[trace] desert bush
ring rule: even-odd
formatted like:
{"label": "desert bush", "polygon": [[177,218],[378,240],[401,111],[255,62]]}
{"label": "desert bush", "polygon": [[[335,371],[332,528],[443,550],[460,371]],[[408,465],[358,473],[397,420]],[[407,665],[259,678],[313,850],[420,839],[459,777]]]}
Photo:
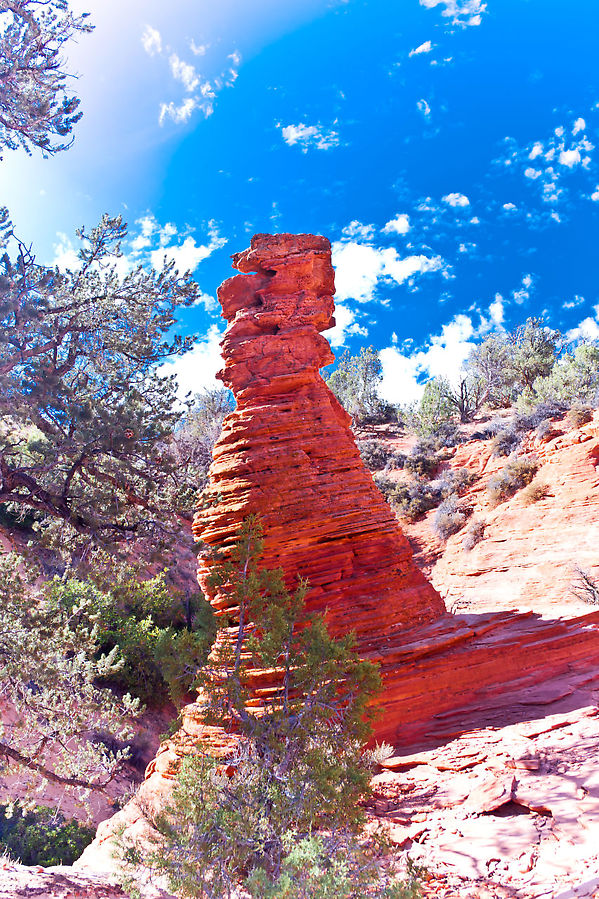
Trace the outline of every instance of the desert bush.
{"label": "desert bush", "polygon": [[406,454],[398,451],[393,451],[389,456],[385,466],[385,470],[389,471],[394,470],[400,470],[404,468],[406,459]]}
{"label": "desert bush", "polygon": [[376,743],[372,749],[367,750],[364,754],[364,758],[367,763],[372,766],[379,766],[393,756],[395,751],[393,746],[388,743],[384,742],[380,744]]}
{"label": "desert bush", "polygon": [[405,470],[421,478],[430,478],[438,468],[440,461],[436,450],[430,442],[420,440],[413,448],[410,453],[406,458],[404,465]]}
{"label": "desert bush", "polygon": [[553,423],[551,419],[543,419],[537,427],[536,427],[534,432],[536,437],[541,440],[546,441],[550,439],[557,433]]}
{"label": "desert bush", "polygon": [[383,469],[392,455],[392,451],[380,442],[375,440],[366,440],[356,442],[365,466],[371,471],[379,471]]}
{"label": "desert bush", "polygon": [[58,865],[71,865],[91,842],[95,834],[95,829],[84,826],[73,820],[68,821],[60,814],[49,808],[38,806],[32,809],[25,809],[18,803],[0,804],[0,846],[14,859],[25,865],[39,865],[46,867]]}
{"label": "desert bush", "polygon": [[478,543],[483,539],[486,523],[480,519],[476,519],[470,523],[466,531],[464,539],[462,543],[462,548],[467,551],[471,551],[477,543]]}
{"label": "desert bush", "polygon": [[435,534],[443,540],[456,533],[463,527],[467,519],[467,515],[466,510],[460,507],[459,500],[456,494],[451,494],[439,506],[433,518],[433,530]]}
{"label": "desert bush", "polygon": [[511,425],[502,429],[493,437],[491,445],[493,456],[508,456],[520,446],[522,436],[514,426]]}
{"label": "desert bush", "polygon": [[532,481],[532,482],[522,489],[520,496],[524,505],[528,506],[540,501],[549,495],[549,488],[547,484]]}
{"label": "desert bush", "polygon": [[491,477],[487,485],[487,493],[491,503],[496,504],[506,499],[531,482],[538,468],[538,463],[531,456],[513,456],[506,464],[503,469]]}
{"label": "desert bush", "polygon": [[569,427],[574,428],[580,427],[593,419],[593,409],[589,406],[585,405],[575,404],[568,411],[566,417],[566,421]]}
{"label": "desert bush", "polygon": [[575,581],[571,584],[570,592],[578,598],[589,604],[595,605],[599,605],[599,585],[589,572],[583,569],[579,566],[575,564],[574,569],[576,577]]}
{"label": "desert bush", "polygon": [[407,519],[413,521],[428,511],[437,507],[443,498],[442,489],[434,482],[429,483],[418,481],[414,481],[406,484],[395,485],[388,498],[393,508],[401,515]]}

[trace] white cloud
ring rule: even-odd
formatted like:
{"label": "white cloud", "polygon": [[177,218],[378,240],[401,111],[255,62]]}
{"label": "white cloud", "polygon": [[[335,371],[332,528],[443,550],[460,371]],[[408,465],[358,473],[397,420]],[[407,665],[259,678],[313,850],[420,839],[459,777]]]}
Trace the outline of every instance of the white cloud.
{"label": "white cloud", "polygon": [[430,117],[431,113],[431,109],[429,103],[424,99],[420,99],[417,103],[417,107],[421,114],[426,118]]}
{"label": "white cloud", "polygon": [[565,301],[563,304],[563,309],[571,309],[583,304],[585,300],[584,296],[575,295],[573,300],[569,301]]}
{"label": "white cloud", "polygon": [[559,157],[559,163],[569,168],[573,167],[581,162],[581,155],[578,147],[573,149],[565,150],[561,150]]}
{"label": "white cloud", "polygon": [[308,125],[301,123],[295,125],[291,124],[285,126],[279,125],[285,143],[289,146],[299,145],[303,153],[307,153],[310,148],[321,150],[329,150],[339,145],[339,133],[333,129],[327,129],[320,125]]}
{"label": "white cloud", "polygon": [[59,232],[57,234],[58,241],[54,246],[54,257],[52,261],[52,266],[58,267],[61,271],[78,271],[81,267],[81,261],[71,240],[66,234]]}
{"label": "white cloud", "polygon": [[197,244],[193,236],[188,235],[181,244],[164,245],[150,252],[150,259],[153,267],[159,270],[164,267],[165,262],[173,261],[179,272],[195,271],[200,263],[218,249],[226,244],[227,240],[219,236],[218,232],[212,222],[209,232],[210,239],[207,244]]}
{"label": "white cloud", "polygon": [[146,25],[141,38],[142,45],[145,52],[151,56],[162,54],[162,38],[160,32],[156,29],[149,25]]}
{"label": "white cloud", "polygon": [[599,201],[599,184],[595,189],[595,190],[591,195],[591,200],[597,202]]}
{"label": "white cloud", "polygon": [[[519,147],[513,138],[505,138],[508,149],[507,154],[496,162],[522,172],[525,178],[536,183],[543,203],[554,205],[568,199],[569,193],[567,181],[571,172],[591,169],[592,155],[595,148],[585,133],[586,123],[584,118],[578,117],[570,128],[558,125],[544,142],[538,140],[524,147]],[[562,221],[557,213],[547,216],[537,216],[538,221],[547,221],[551,218],[556,221]],[[534,166],[529,165],[534,160]]]}
{"label": "white cloud", "polygon": [[[142,39],[144,47],[152,56],[157,55],[168,58],[172,78],[181,85],[185,93],[192,95],[176,100],[171,100],[160,103],[158,120],[161,127],[169,120],[178,126],[187,123],[194,112],[199,112],[206,118],[213,114],[216,97],[224,88],[233,86],[238,76],[238,71],[241,61],[241,54],[236,50],[226,56],[226,62],[220,74],[211,80],[203,78],[192,63],[188,62],[167,46],[163,46],[159,32],[147,26]],[[204,56],[209,45],[198,45],[192,40],[189,46],[192,53],[196,56]]]}
{"label": "white cloud", "polygon": [[375,229],[374,225],[367,225],[362,223],[357,220],[353,220],[350,224],[346,226],[342,229],[342,234],[348,239],[357,238],[363,241],[370,241],[374,236]]}
{"label": "white cloud", "polygon": [[501,326],[504,320],[504,309],[503,298],[500,294],[496,294],[494,301],[489,305],[489,312],[491,320],[496,327]]}
{"label": "white cloud", "polygon": [[[577,326],[566,333],[566,337],[567,341],[582,340],[599,340],[599,323],[596,318],[587,317],[583,320]],[[595,307],[596,311],[599,307]]]}
{"label": "white cloud", "polygon": [[515,211],[517,210],[517,206],[513,203],[512,202],[508,202],[503,204],[502,208],[506,211],[510,212]]}
{"label": "white cloud", "polygon": [[220,342],[225,334],[220,330],[218,325],[212,324],[204,337],[197,342],[189,352],[182,356],[174,358],[161,366],[159,372],[163,375],[176,375],[179,385],[177,394],[180,400],[184,399],[188,393],[194,394],[205,389],[223,388],[222,382],[218,381],[215,376],[224,366],[220,348]]}
{"label": "white cloud", "polygon": [[449,322],[442,326],[441,333],[430,337],[427,347],[410,353],[402,352],[394,345],[381,349],[380,356],[383,368],[383,379],[381,385],[381,393],[384,398],[393,403],[407,404],[420,400],[424,387],[424,381],[433,377],[444,377],[454,383],[458,380],[463,369],[464,363],[475,344],[471,339],[476,333],[470,317],[459,313]]}
{"label": "white cloud", "polygon": [[406,234],[410,229],[409,216],[406,214],[398,214],[395,218],[387,222],[382,229],[382,233],[387,234],[397,233],[398,234]]}
{"label": "white cloud", "polygon": [[463,27],[480,25],[482,20],[482,14],[486,11],[487,5],[483,0],[420,0],[420,4],[427,8],[434,8],[442,4],[444,8],[442,11],[442,16],[451,18],[452,24]]}
{"label": "white cloud", "polygon": [[518,290],[512,291],[512,297],[515,302],[520,305],[530,298],[532,288],[534,279],[530,272],[522,276],[521,286]]}
{"label": "white cloud", "polygon": [[469,198],[465,195],[458,193],[454,192],[446,195],[442,197],[442,201],[447,204],[453,207],[465,207],[470,205]]}
{"label": "white cloud", "polygon": [[204,56],[209,48],[209,44],[196,44],[193,38],[190,42],[189,46],[192,52],[196,56]]}
{"label": "white cloud", "polygon": [[533,146],[528,156],[529,160],[533,160],[543,154],[543,144],[540,142],[536,142]]}
{"label": "white cloud", "polygon": [[442,266],[442,259],[438,256],[430,258],[423,255],[400,257],[395,248],[377,248],[351,241],[332,243],[333,261],[336,271],[336,299],[341,301],[351,298],[361,302],[372,301],[379,282],[401,284],[416,274],[440,270]]}
{"label": "white cloud", "polygon": [[348,336],[357,335],[364,337],[368,336],[368,329],[356,321],[357,315],[355,311],[343,304],[336,304],[335,309],[335,327],[322,332],[335,350],[345,345]]}
{"label": "white cloud", "polygon": [[[194,110],[198,108],[198,103],[196,97],[188,97],[183,102],[178,105],[172,101],[168,103],[162,103],[160,107],[159,118],[159,123],[162,127],[168,117],[176,124],[183,124],[189,120]],[[212,110],[210,106],[210,111],[205,110],[206,115],[210,115]]]}
{"label": "white cloud", "polygon": [[410,57],[417,55],[430,53],[433,46],[430,39],[426,41],[414,49],[409,52]]}
{"label": "white cloud", "polygon": [[200,79],[193,65],[186,62],[179,57],[176,53],[172,53],[169,58],[169,63],[171,70],[174,79],[181,82],[187,92],[192,92],[200,85]]}

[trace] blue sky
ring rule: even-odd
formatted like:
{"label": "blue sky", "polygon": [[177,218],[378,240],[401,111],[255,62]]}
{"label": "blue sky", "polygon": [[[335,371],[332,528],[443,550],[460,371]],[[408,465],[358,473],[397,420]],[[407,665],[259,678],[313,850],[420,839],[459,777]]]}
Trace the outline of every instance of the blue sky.
{"label": "blue sky", "polygon": [[192,268],[205,296],[202,303],[183,314],[182,329],[199,334],[196,349],[176,364],[185,390],[210,385],[218,365],[218,341],[224,327],[214,298],[217,285],[231,273],[229,255],[246,247],[254,231],[302,231],[322,233],[332,240],[337,274],[337,328],[330,336],[336,352],[371,344],[382,352],[385,395],[395,402],[411,402],[425,378],[442,373],[455,378],[474,340],[496,327],[511,327],[531,315],[545,315],[549,323],[575,337],[599,338],[599,291],[596,272],[599,204],[599,16],[592,0],[373,0],[172,0],[77,0],[77,8],[89,11],[97,30],[80,38],[70,57],[84,114],[72,149],[49,160],[8,152],[0,168],[0,202],[9,206],[19,234],[34,243],[42,261],[73,265],[75,227],[94,224],[102,212],[123,213],[132,232],[122,267],[141,261],[161,265],[165,254]]}

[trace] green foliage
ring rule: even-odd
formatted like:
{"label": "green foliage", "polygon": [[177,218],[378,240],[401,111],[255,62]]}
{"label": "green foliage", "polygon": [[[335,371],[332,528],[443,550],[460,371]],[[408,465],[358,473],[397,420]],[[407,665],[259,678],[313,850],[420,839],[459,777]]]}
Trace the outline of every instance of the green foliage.
{"label": "green foliage", "polygon": [[410,453],[405,460],[404,467],[406,471],[421,478],[430,478],[438,468],[441,461],[437,452],[433,445],[429,441],[421,440],[415,445]]}
{"label": "green foliage", "polygon": [[538,468],[538,464],[535,459],[529,456],[514,456],[509,460],[501,471],[491,477],[487,485],[487,494],[492,504],[496,504],[508,498],[532,481]]}
{"label": "green foliage", "polygon": [[538,482],[533,481],[521,490],[520,497],[524,505],[532,505],[547,497],[549,494],[549,489],[548,485]]}
{"label": "green foliage", "polygon": [[388,421],[394,417],[393,407],[378,396],[378,387],[382,378],[382,366],[378,352],[373,347],[361,348],[359,355],[353,356],[346,350],[339,360],[338,365],[326,382],[329,387],[346,410],[351,416],[354,423],[359,424]]}
{"label": "green foliage", "polygon": [[413,415],[412,424],[415,431],[420,437],[428,437],[436,435],[440,428],[454,420],[456,411],[448,396],[447,383],[444,379],[434,378],[425,384],[422,397]]}
{"label": "green foliage", "polygon": [[345,834],[342,839],[337,835],[331,837],[312,835],[294,843],[289,840],[289,851],[282,864],[282,870],[276,882],[272,883],[264,871],[255,872],[246,884],[250,894],[258,899],[362,899],[366,896],[376,899],[421,899],[422,893],[417,871],[411,868],[406,881],[397,879],[384,872],[377,862],[376,847],[370,848],[351,835]]}
{"label": "green foliage", "polygon": [[193,630],[183,630],[182,607],[162,572],[153,578],[142,580],[129,576],[116,585],[102,589],[90,582],[84,582],[76,578],[54,579],[49,586],[51,599],[60,608],[67,609],[84,605],[87,624],[94,622],[100,651],[111,652],[117,649],[121,665],[111,677],[112,683],[129,691],[144,702],[159,703],[170,698],[177,703],[189,692],[196,680],[198,669],[204,664],[214,636],[214,627],[210,605],[198,595],[196,599],[197,614],[192,619]]}
{"label": "green foliage", "polygon": [[579,404],[599,405],[599,346],[589,343],[581,343],[570,353],[564,354],[551,370],[544,375],[536,378],[531,386],[532,396],[531,400],[535,405],[541,402],[561,403],[566,405]]}
{"label": "green foliage", "polygon": [[446,470],[439,478],[429,481],[421,480],[413,480],[399,485],[390,483],[389,488],[385,493],[387,499],[399,514],[412,521],[429,511],[436,508],[445,501],[460,494],[472,481],[472,474],[464,468]]}
{"label": "green foliage", "polygon": [[[352,636],[333,640],[321,615],[308,615],[303,604],[308,585],[300,580],[293,594],[287,590],[280,571],[261,570],[257,563],[263,548],[257,519],[249,518],[227,561],[216,566],[211,579],[236,611],[236,624],[218,636],[203,679],[204,719],[238,735],[227,762],[204,755],[184,761],[171,808],[158,825],[167,840],[150,864],[168,875],[171,887],[186,896],[231,897],[241,882],[255,896],[328,896],[334,887],[341,888],[351,875],[356,887],[336,895],[359,896],[364,872],[358,854],[343,861],[342,846],[356,845],[354,836],[364,817],[357,802],[368,794],[370,773],[361,756],[361,747],[370,732],[368,703],[380,682],[375,667],[355,656]],[[264,672],[259,714],[250,699],[248,674],[257,669]],[[309,865],[304,894],[298,879],[300,859]],[[378,864],[374,866],[376,878],[368,880],[369,887],[382,879]],[[325,835],[320,840],[315,834],[320,828]]]}
{"label": "green foliage", "polygon": [[72,143],[68,139],[74,125],[81,117],[78,99],[70,95],[68,84],[70,77],[64,69],[64,46],[79,33],[92,30],[86,21],[87,15],[75,16],[69,10],[66,0],[4,0],[0,6],[1,23],[0,42],[0,80],[2,84],[0,95],[0,159],[2,150],[23,148],[30,154],[32,146],[41,149],[45,156],[65,149]]}
{"label": "green foliage", "polygon": [[105,216],[91,233],[81,229],[78,270],[63,272],[40,265],[22,243],[17,241],[12,257],[7,252],[0,261],[0,504],[11,504],[39,512],[46,519],[59,520],[63,546],[86,553],[91,545],[125,544],[144,536],[153,546],[181,535],[179,515],[191,517],[195,485],[201,485],[192,463],[175,450],[172,434],[182,414],[174,409],[175,379],[159,375],[159,362],[188,350],[191,338],[171,337],[177,309],[194,303],[200,290],[189,274],[182,278],[170,263],[160,273],[139,267],[121,277],[116,267],[127,232],[121,219]]}
{"label": "green foliage", "polygon": [[524,389],[532,390],[535,380],[549,375],[562,351],[563,339],[559,331],[547,327],[542,318],[530,318],[511,333],[505,332],[494,333],[473,350],[467,362],[466,369],[468,373],[481,388],[479,405],[485,401],[492,409],[511,405]]}
{"label": "green foliage", "polygon": [[95,829],[83,826],[74,820],[68,821],[60,814],[46,807],[40,806],[30,809],[16,803],[0,805],[0,845],[11,857],[25,865],[38,865],[45,867],[60,865],[71,865],[80,855],[95,835]]}
{"label": "green foliage", "polygon": [[220,435],[224,418],[234,407],[234,400],[230,390],[220,389],[205,390],[195,396],[190,407],[174,435],[174,445],[177,456],[194,471],[195,478],[193,483],[189,482],[186,486],[193,490],[189,497],[181,497],[181,508],[188,508],[196,499],[197,491],[203,489],[207,481],[208,468],[211,463],[213,447]]}
{"label": "green foliage", "polygon": [[127,695],[120,700],[109,691],[98,686],[98,682],[115,677],[120,666],[116,648],[107,654],[99,653],[98,633],[88,598],[81,594],[74,605],[58,605],[45,586],[36,586],[36,573],[24,570],[22,560],[15,556],[0,557],[0,675],[4,703],[19,710],[19,717],[0,726],[0,754],[7,766],[25,779],[24,788],[44,780],[86,791],[99,788],[110,780],[126,756],[126,751],[111,749],[92,740],[93,731],[105,731],[121,741],[131,736],[127,720],[138,711],[138,704]]}

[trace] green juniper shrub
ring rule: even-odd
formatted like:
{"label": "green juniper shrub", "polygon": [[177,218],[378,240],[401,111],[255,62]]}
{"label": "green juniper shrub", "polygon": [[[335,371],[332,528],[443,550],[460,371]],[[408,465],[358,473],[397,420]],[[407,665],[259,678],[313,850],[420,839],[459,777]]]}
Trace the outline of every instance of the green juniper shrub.
{"label": "green juniper shrub", "polygon": [[420,480],[415,480],[402,484],[392,484],[391,488],[386,495],[388,500],[398,513],[409,520],[414,520],[429,511],[436,508],[445,500],[452,495],[461,493],[473,480],[473,475],[468,469],[461,467],[444,471],[439,478],[427,482]]}
{"label": "green juniper shrub", "polygon": [[547,418],[542,420],[536,427],[534,432],[536,437],[542,441],[546,442],[558,434],[558,433],[552,420]]}
{"label": "green juniper shrub", "polygon": [[443,540],[456,533],[465,525],[468,516],[466,509],[460,505],[457,494],[450,494],[439,506],[433,518],[433,529],[436,535]]}
{"label": "green juniper shrub", "polygon": [[522,435],[512,424],[496,433],[492,440],[491,447],[493,456],[508,456],[520,446],[522,439]]}
{"label": "green juniper shrub", "polygon": [[31,809],[25,808],[17,802],[0,805],[0,847],[7,851],[11,858],[19,861],[24,865],[40,865],[44,867],[59,865],[70,865],[78,858],[95,835],[95,829],[80,824],[74,820],[67,821],[62,815],[45,806],[37,806]]}
{"label": "green juniper shrub", "polygon": [[[370,732],[369,701],[380,685],[376,668],[356,655],[352,636],[332,639],[321,615],[307,615],[304,605],[308,584],[300,579],[294,592],[288,591],[280,571],[260,569],[258,563],[262,550],[261,529],[255,516],[246,521],[228,560],[216,566],[210,581],[226,594],[238,612],[237,622],[218,636],[202,679],[203,718],[237,735],[226,761],[202,753],[183,762],[170,807],[156,823],[164,839],[159,851],[143,861],[167,877],[171,888],[182,896],[222,899],[237,895],[240,886],[255,897],[322,899],[326,897],[401,897],[378,859],[376,843],[365,845],[358,839],[364,816],[359,803],[369,795],[370,772],[361,749]],[[249,668],[274,673],[263,685],[260,714],[253,714],[248,683]],[[418,896],[416,880],[409,888],[405,896]],[[131,863],[140,859],[132,849],[124,855]]]}
{"label": "green juniper shrub", "polygon": [[101,790],[112,778],[126,757],[126,751],[113,752],[89,739],[91,729],[104,730],[122,741],[131,737],[130,717],[138,713],[140,704],[127,695],[120,697],[99,685],[118,675],[120,664],[116,647],[106,655],[100,651],[94,615],[87,597],[81,593],[64,605],[56,604],[51,585],[40,584],[38,571],[27,567],[22,557],[7,555],[0,558],[0,652],[3,702],[19,710],[19,717],[0,731],[0,773],[18,776],[24,790],[35,789],[42,779],[66,788],[74,788],[85,796],[91,790]]}
{"label": "green juniper shrub", "polygon": [[496,505],[511,496],[523,487],[527,486],[533,479],[538,468],[538,462],[531,456],[512,456],[502,470],[491,477],[487,485],[487,494],[492,505]]}
{"label": "green juniper shrub", "polygon": [[101,589],[93,583],[72,578],[63,579],[55,578],[51,585],[51,593],[55,602],[63,608],[75,607],[83,597],[87,605],[87,620],[95,625],[101,651],[111,651],[117,646],[122,665],[110,682],[129,691],[143,701],[155,704],[170,699],[178,703],[194,684],[198,670],[205,662],[215,632],[210,605],[200,596],[194,598],[196,613],[192,631],[183,627],[183,607],[162,573],[143,581],[129,576],[112,587]]}
{"label": "green juniper shrub", "polygon": [[373,477],[374,482],[388,502],[390,501],[397,487],[397,483],[388,476],[385,471],[382,472],[374,472]]}
{"label": "green juniper shrub", "polygon": [[422,515],[439,505],[443,498],[441,490],[433,482],[411,481],[413,482],[395,485],[393,490],[389,493],[388,498],[393,508],[402,516],[412,522]]}

